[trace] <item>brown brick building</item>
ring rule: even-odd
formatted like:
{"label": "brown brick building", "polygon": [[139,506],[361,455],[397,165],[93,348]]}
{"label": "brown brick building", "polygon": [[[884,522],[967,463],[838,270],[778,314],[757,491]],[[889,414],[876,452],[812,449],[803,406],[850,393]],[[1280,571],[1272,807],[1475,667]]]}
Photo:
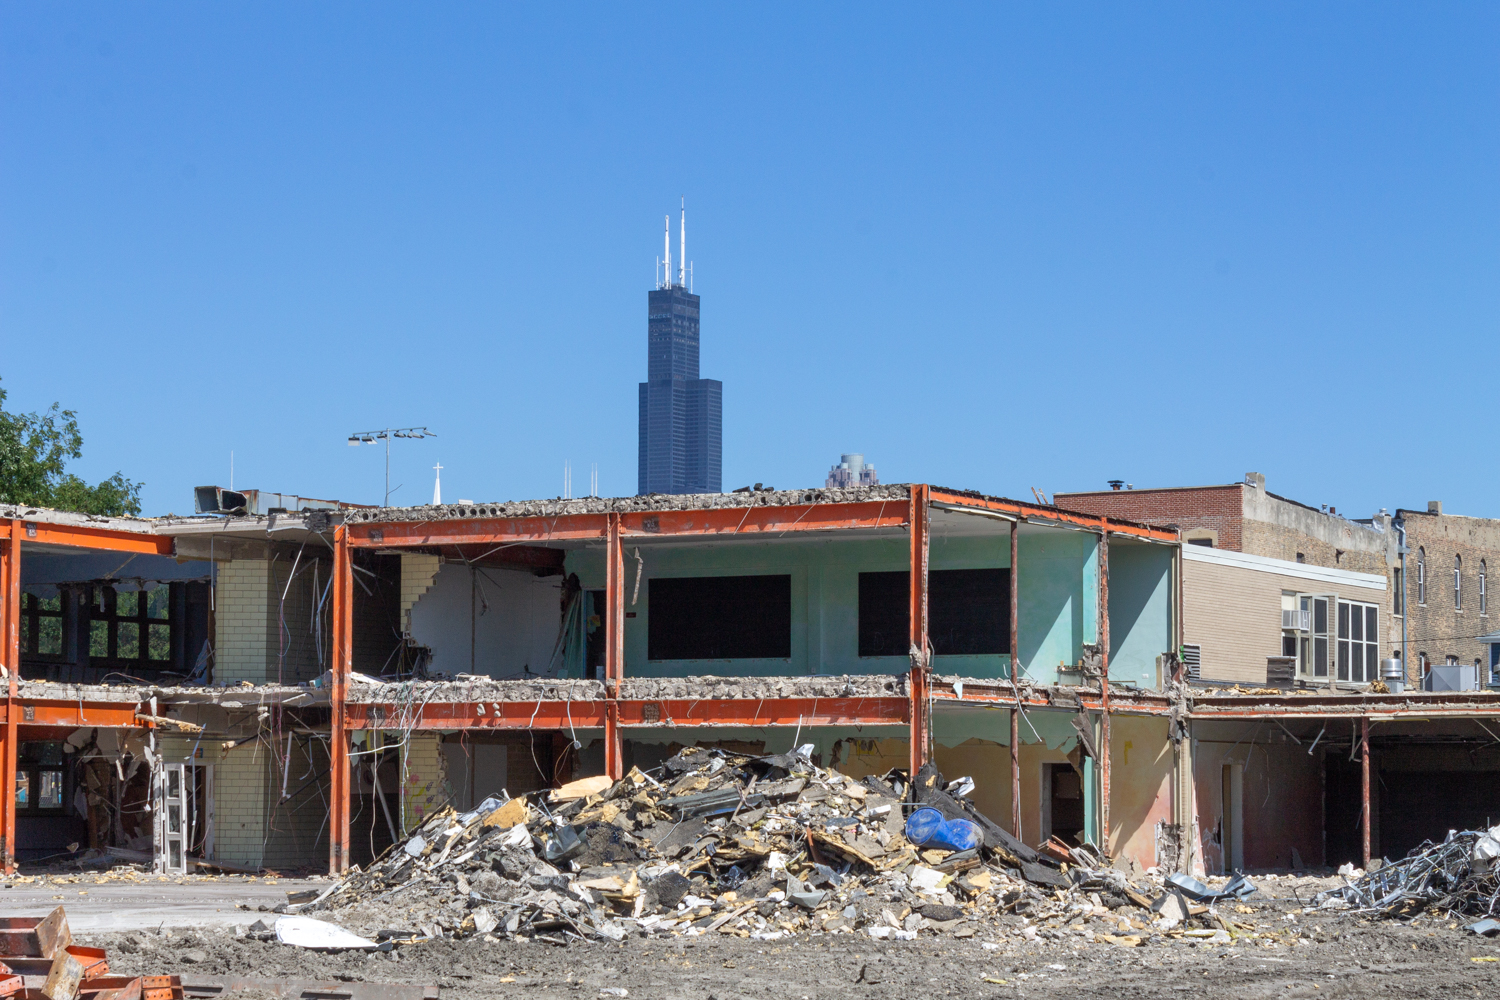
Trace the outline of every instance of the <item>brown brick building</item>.
{"label": "brown brick building", "polygon": [[1397,509],[1396,527],[1405,529],[1407,576],[1405,591],[1407,640],[1411,658],[1419,664],[1479,664],[1478,682],[1487,686],[1494,653],[1490,644],[1479,642],[1479,637],[1500,631],[1500,613],[1492,610],[1487,579],[1492,568],[1500,565],[1500,520],[1443,513],[1441,502],[1432,501],[1425,511]]}

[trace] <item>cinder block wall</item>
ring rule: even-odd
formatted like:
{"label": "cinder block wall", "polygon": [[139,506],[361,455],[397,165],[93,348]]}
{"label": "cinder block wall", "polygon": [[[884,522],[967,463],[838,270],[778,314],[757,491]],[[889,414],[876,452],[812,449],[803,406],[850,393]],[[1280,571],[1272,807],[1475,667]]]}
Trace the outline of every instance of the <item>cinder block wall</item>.
{"label": "cinder block wall", "polygon": [[266,560],[248,559],[223,562],[217,567],[215,593],[215,657],[214,678],[216,682],[234,684],[244,681],[263,684],[267,678],[267,660],[272,629],[269,564]]}

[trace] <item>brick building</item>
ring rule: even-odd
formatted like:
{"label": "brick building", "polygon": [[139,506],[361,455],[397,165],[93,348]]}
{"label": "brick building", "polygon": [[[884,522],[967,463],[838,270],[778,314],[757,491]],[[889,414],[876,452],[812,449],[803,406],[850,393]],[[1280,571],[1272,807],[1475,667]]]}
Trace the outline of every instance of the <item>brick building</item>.
{"label": "brick building", "polygon": [[1394,518],[1398,529],[1404,529],[1407,549],[1406,614],[1406,640],[1411,657],[1424,677],[1427,665],[1450,663],[1477,665],[1475,681],[1489,686],[1496,646],[1480,640],[1500,628],[1490,608],[1487,579],[1490,568],[1500,564],[1500,520],[1443,513],[1442,502],[1432,501],[1425,511],[1398,509]]}
{"label": "brick building", "polygon": [[1107,491],[1057,494],[1055,502],[1070,509],[1178,529],[1184,542],[1183,607],[1185,654],[1203,680],[1250,683],[1290,674],[1303,683],[1366,685],[1379,679],[1379,660],[1395,655],[1400,647],[1400,620],[1397,610],[1400,575],[1398,535],[1385,511],[1360,521],[1339,515],[1335,507],[1317,508],[1266,491],[1265,476],[1251,472],[1240,483],[1138,490],[1116,483]]}

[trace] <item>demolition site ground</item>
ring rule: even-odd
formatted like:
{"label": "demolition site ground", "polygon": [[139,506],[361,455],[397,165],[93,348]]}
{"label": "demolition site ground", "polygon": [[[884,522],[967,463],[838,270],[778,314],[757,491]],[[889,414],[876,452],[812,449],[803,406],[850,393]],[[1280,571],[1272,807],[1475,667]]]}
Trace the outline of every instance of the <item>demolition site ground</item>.
{"label": "demolition site ground", "polygon": [[627,997],[694,1000],[750,998],[1073,997],[1365,997],[1389,993],[1410,997],[1494,996],[1500,988],[1500,944],[1465,933],[1457,921],[1421,917],[1408,925],[1389,920],[1366,921],[1347,913],[1301,907],[1310,891],[1336,884],[1338,880],[1284,879],[1230,909],[1239,931],[1229,946],[1148,933],[1138,947],[1109,943],[1094,936],[1117,933],[1106,917],[1042,922],[1036,941],[1021,936],[1022,917],[1002,916],[968,940],[923,934],[912,941],[877,941],[853,933],[821,934],[768,942],[717,933],[691,937],[628,937],[620,942],[575,942],[563,948],[534,941],[441,938],[383,952],[318,952],[239,935],[233,928],[155,928],[138,932],[79,935],[81,943],[108,949],[117,975],[172,968],[188,983],[196,975],[436,985],[444,997]]}

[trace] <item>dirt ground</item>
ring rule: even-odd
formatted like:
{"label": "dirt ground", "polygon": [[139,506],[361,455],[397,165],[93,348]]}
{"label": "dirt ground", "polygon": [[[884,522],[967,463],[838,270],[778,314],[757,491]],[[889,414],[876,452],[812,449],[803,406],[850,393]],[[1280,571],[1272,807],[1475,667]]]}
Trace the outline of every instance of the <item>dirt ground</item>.
{"label": "dirt ground", "polygon": [[1228,946],[1148,933],[1140,946],[1110,944],[1095,936],[1121,930],[1098,918],[1076,918],[1072,925],[1038,923],[1035,941],[1024,935],[1022,917],[1005,916],[968,940],[924,933],[910,942],[877,942],[861,934],[823,934],[763,942],[715,933],[696,937],[628,937],[619,944],[576,943],[569,946],[471,939],[424,942],[383,953],[317,953],[241,937],[225,927],[79,935],[79,943],[107,947],[117,973],[234,974],[253,977],[437,984],[447,998],[550,998],[619,997],[703,1000],[932,997],[1116,997],[1349,998],[1396,994],[1406,997],[1492,997],[1500,994],[1500,942],[1469,936],[1456,921],[1423,917],[1407,925],[1389,921],[1367,922],[1348,914],[1304,909],[1303,904],[1327,880],[1284,878],[1243,904],[1219,907],[1241,929]]}

